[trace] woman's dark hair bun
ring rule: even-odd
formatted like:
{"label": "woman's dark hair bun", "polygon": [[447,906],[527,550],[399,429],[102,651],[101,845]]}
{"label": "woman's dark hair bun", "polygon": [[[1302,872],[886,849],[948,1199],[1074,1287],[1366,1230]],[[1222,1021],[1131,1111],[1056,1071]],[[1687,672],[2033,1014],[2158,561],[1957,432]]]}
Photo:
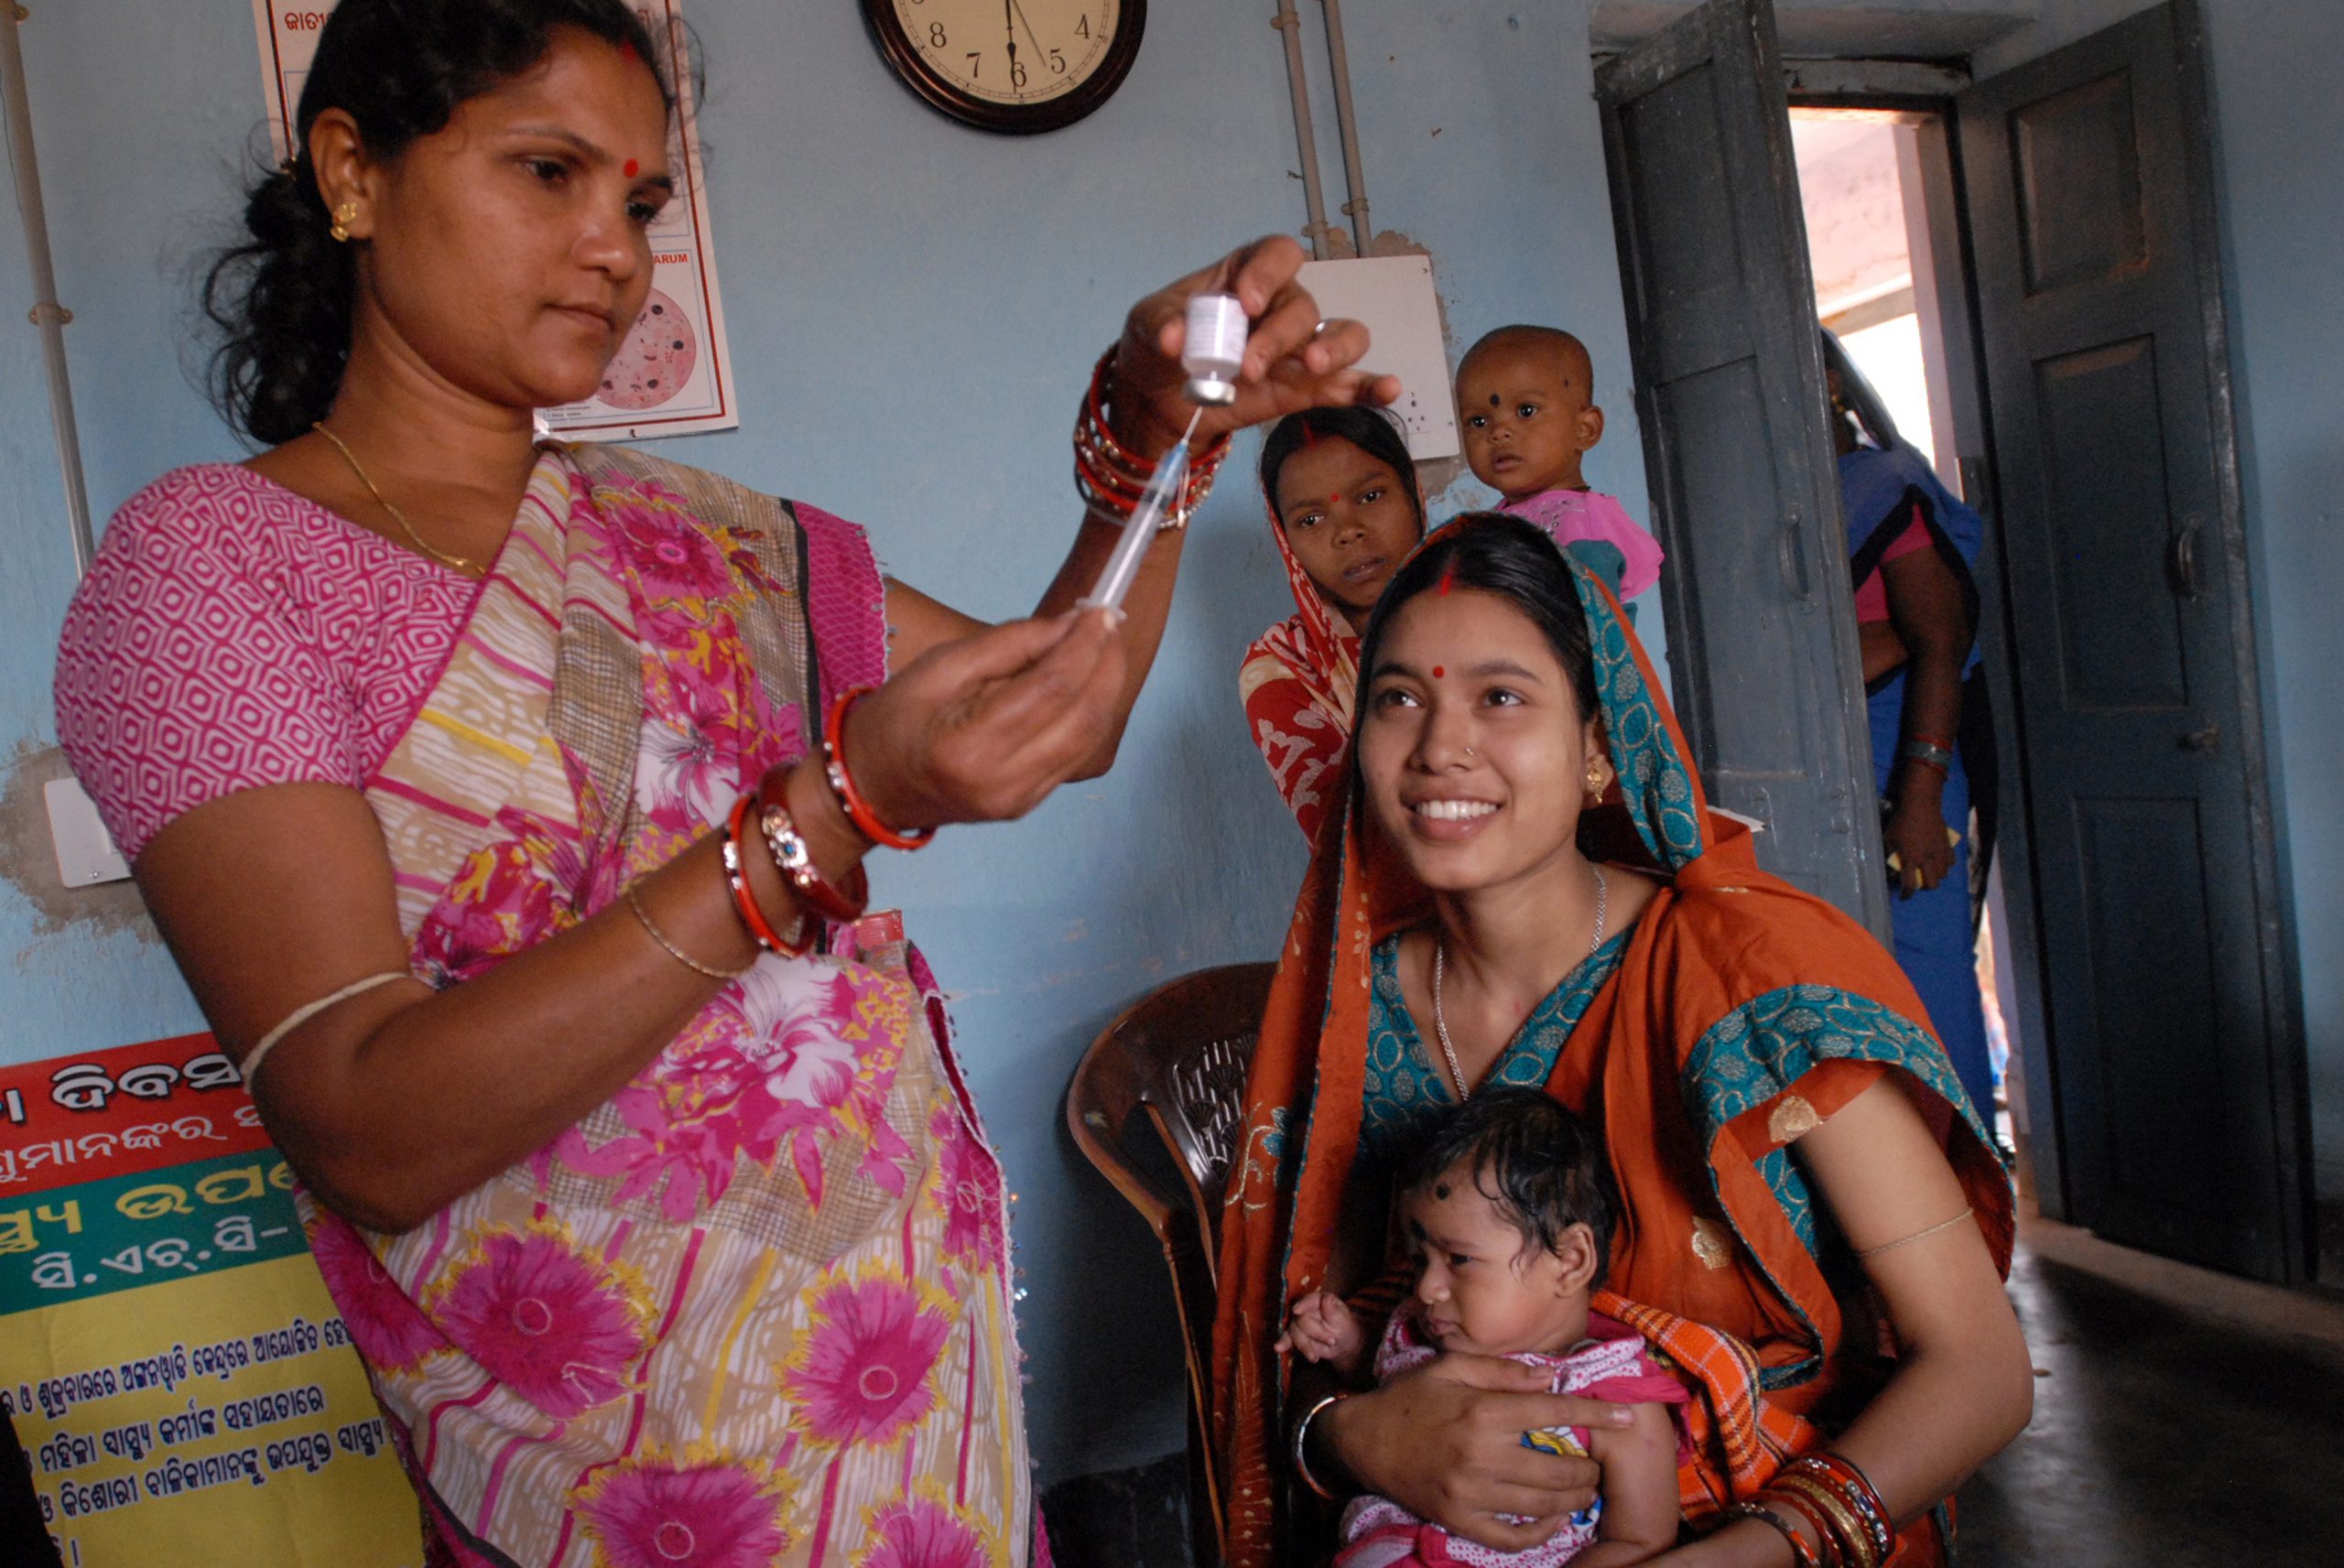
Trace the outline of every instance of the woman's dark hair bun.
{"label": "woman's dark hair bun", "polygon": [[351,245],[335,240],[306,143],[318,116],[331,108],[351,114],[371,156],[394,158],[415,140],[444,128],[459,104],[529,69],[545,57],[559,28],[572,27],[635,54],[651,70],[672,113],[676,98],[660,63],[668,54],[625,0],[342,0],[323,26],[296,114],[294,158],[262,174],[246,191],[244,238],[214,257],[202,285],[202,311],[222,336],[209,373],[213,401],[233,426],[264,445],[292,439],[327,415],[337,393],[351,346],[356,271]]}

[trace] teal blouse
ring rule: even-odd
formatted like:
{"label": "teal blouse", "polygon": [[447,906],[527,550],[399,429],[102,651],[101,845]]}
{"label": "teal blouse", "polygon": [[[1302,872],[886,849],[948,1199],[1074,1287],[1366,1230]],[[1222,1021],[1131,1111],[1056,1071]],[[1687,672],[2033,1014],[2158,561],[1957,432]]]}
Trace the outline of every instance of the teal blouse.
{"label": "teal blouse", "polygon": [[[1379,943],[1371,955],[1372,984],[1359,1157],[1377,1179],[1390,1175],[1421,1142],[1441,1116],[1460,1104],[1445,1061],[1419,1033],[1405,1001],[1396,967],[1398,935]],[[1544,1087],[1563,1047],[1597,993],[1618,968],[1630,932],[1623,931],[1603,943],[1582,962],[1531,1013],[1482,1080],[1485,1086]]]}

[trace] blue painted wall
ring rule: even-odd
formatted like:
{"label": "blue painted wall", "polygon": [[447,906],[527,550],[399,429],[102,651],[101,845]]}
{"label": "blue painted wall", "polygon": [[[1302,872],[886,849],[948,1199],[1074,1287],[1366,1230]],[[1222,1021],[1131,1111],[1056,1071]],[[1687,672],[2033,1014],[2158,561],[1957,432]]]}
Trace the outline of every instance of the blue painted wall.
{"label": "blue painted wall", "polygon": [[[1031,604],[1075,525],[1067,431],[1087,369],[1135,296],[1256,232],[1299,230],[1303,213],[1274,5],[1158,2],[1134,73],[1112,103],[1075,129],[1029,141],[986,137],[934,115],[885,74],[851,5],[687,0],[711,66],[702,131],[743,423],[739,432],[666,443],[659,449],[863,520],[895,573],[981,615],[1008,616]],[[1067,792],[1023,825],[954,832],[932,852],[874,868],[877,897],[904,904],[956,1001],[963,1044],[1017,1191],[1036,1449],[1045,1481],[1152,1458],[1181,1443],[1177,1336],[1160,1264],[1142,1227],[1072,1151],[1058,1109],[1068,1073],[1090,1037],[1153,983],[1188,968],[1273,955],[1303,865],[1302,847],[1243,732],[1232,677],[1246,641],[1291,609],[1251,481],[1248,441],[1198,523],[1166,648],[1112,775]],[[233,214],[233,178],[263,139],[256,52],[244,0],[38,0],[24,32],[93,503],[101,517],[168,467],[237,453],[183,373],[196,255]],[[1645,502],[1580,0],[1503,6],[1470,0],[1351,0],[1345,10],[1374,218],[1431,248],[1457,347],[1506,319],[1559,321],[1589,340],[1612,418],[1590,475],[1642,515]],[[18,821],[0,889],[0,1061],[23,1061],[201,1026],[151,932],[98,930],[90,894],[28,900],[16,881],[55,875]],[[53,740],[49,683],[55,633],[72,577],[31,330],[10,327],[30,298],[16,228],[0,226],[0,775]],[[1342,200],[1330,99],[1319,99],[1331,208]],[[1306,37],[1318,55],[1318,6],[1305,5]]]}

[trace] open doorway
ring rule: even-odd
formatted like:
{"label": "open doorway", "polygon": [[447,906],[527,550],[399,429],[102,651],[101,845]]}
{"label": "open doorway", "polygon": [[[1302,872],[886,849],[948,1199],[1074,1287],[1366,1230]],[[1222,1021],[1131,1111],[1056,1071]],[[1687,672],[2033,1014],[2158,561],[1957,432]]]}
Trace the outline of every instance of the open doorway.
{"label": "open doorway", "polygon": [[[1996,76],[1852,55],[1807,78],[1784,69],[1768,0],[1707,0],[1596,70],[1655,526],[1671,556],[1664,593],[1678,711],[1711,797],[1763,822],[1759,861],[1888,936],[1889,848],[1863,806],[1880,788],[1862,766],[1873,752],[1851,557],[1817,312],[1829,314],[1877,363],[1921,362],[1911,441],[1952,506],[1974,496],[1986,521],[1973,583],[1992,703],[2000,809],[1994,852],[2009,892],[1991,913],[2005,1042],[2016,1047],[2013,1127],[2044,1210],[2127,1245],[2274,1281],[2304,1279],[2310,1262],[2305,1057],[2280,883],[2229,360],[2201,22],[2195,0],[2169,0]],[[1895,112],[1840,116],[1849,146],[1866,120],[1888,127],[1897,174],[1873,189],[1904,250],[1818,305],[1798,195],[1790,94],[1830,92],[1805,106]]]}
{"label": "open doorway", "polygon": [[[1975,365],[1954,366],[1943,327],[1940,294],[1969,289],[1959,254],[1940,259],[1931,232],[1924,140],[1943,146],[1946,126],[1941,110],[1792,105],[1789,120],[1818,319],[1877,401],[1876,432],[1863,432],[1861,441],[1902,440],[1957,500],[1980,507],[1982,498],[1964,492],[1952,388],[1975,382]],[[1999,815],[1990,715],[1981,709],[1965,725],[1938,725],[1957,749],[1964,797],[1947,823],[1963,840],[1962,888],[1922,903],[1944,903],[1941,913],[1894,904],[1901,957],[1916,944],[1951,950],[1909,964],[1951,1046],[1957,1034],[1980,1035],[1988,1091],[1969,1086],[2002,1142],[2019,1152],[2022,1187],[2034,1196],[2025,1100],[2015,1057],[2017,1009],[1993,848]],[[1869,705],[1894,709],[1908,688],[1895,677],[1902,654],[1887,615],[1885,581],[1856,594]],[[1875,762],[1893,773],[1899,732],[1914,730],[1891,710],[1874,727]],[[1851,558],[1883,580],[1891,576],[1877,549],[1868,562],[1851,537]],[[1917,522],[1886,550],[1916,546],[1924,533]],[[1972,545],[1957,569],[1990,569]],[[1983,709],[1983,673],[1967,688],[1973,707]],[[1969,633],[1977,639],[1974,590]],[[1965,1022],[1973,986],[1976,1019]]]}

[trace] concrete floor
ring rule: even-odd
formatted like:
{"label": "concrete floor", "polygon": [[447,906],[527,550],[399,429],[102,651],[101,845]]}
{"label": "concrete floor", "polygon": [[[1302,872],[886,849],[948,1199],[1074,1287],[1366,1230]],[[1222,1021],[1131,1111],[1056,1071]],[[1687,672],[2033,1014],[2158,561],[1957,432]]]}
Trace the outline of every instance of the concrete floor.
{"label": "concrete floor", "polygon": [[1959,1533],[1963,1568],[2332,1568],[2344,1563],[2344,1298],[2322,1290],[2278,1290],[2150,1257],[2039,1219],[2024,1225],[2011,1286],[2039,1371],[2032,1425],[1960,1493]]}
{"label": "concrete floor", "polygon": [[[2117,1247],[2067,1227],[2028,1220],[2010,1285],[2039,1369],[2032,1425],[1964,1488],[1959,1500],[1960,1568],[2338,1568],[2344,1563],[2344,1294],[2261,1286]],[[1174,1568],[1189,1561],[1184,1510],[1185,1465],[1177,1454],[1135,1471],[1065,1482],[1045,1502],[1063,1568]]]}

